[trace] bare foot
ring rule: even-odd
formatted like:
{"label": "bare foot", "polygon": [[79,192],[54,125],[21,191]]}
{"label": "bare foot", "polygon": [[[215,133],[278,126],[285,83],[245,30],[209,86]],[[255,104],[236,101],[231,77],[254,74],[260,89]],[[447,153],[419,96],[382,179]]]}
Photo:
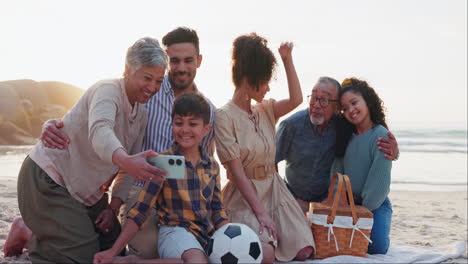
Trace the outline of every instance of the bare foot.
{"label": "bare foot", "polygon": [[119,257],[117,256],[112,259],[112,263],[139,263],[142,259],[135,255],[130,255],[123,257]]}
{"label": "bare foot", "polygon": [[26,226],[21,217],[19,217],[14,220],[12,224],[3,248],[4,257],[18,256],[21,255],[24,248],[27,248],[27,243],[32,234],[31,230]]}

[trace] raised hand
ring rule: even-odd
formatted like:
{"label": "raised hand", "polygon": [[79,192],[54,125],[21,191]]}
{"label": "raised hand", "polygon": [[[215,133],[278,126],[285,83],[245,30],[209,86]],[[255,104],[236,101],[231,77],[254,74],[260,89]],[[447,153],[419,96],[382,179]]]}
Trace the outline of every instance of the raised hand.
{"label": "raised hand", "polygon": [[276,101],[273,106],[274,114],[275,118],[278,119],[288,113],[301,104],[303,100],[301,88],[298,76],[294,66],[292,54],[293,46],[293,42],[286,42],[281,44],[278,50],[281,56],[285,69],[288,82],[289,98]]}
{"label": "raised hand", "polygon": [[281,44],[278,50],[283,61],[288,60],[292,58],[292,52],[293,46],[294,46],[292,42],[285,42]]}

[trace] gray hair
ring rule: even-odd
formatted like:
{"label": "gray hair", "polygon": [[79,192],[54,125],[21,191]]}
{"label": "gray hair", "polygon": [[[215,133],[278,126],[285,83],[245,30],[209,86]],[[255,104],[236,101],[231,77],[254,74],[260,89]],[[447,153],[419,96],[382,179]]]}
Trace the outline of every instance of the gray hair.
{"label": "gray hair", "polygon": [[317,82],[317,84],[321,83],[326,84],[331,84],[335,86],[337,90],[337,95],[338,97],[340,93],[342,88],[340,84],[336,79],[329,77],[323,76],[322,78],[321,76]]}
{"label": "gray hair", "polygon": [[142,67],[149,66],[161,66],[167,69],[168,62],[168,58],[165,52],[161,47],[159,43],[155,38],[145,37],[138,40],[130,47],[128,49],[126,57],[126,67],[132,72],[134,72]]}

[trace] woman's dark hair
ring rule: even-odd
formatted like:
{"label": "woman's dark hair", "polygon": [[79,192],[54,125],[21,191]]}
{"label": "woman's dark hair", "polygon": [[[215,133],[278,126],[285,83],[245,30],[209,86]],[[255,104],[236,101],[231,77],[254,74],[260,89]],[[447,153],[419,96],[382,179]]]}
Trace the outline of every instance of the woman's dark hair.
{"label": "woman's dark hair", "polygon": [[209,124],[211,112],[209,104],[205,98],[199,94],[195,92],[186,93],[178,96],[174,103],[172,113],[172,120],[176,114],[182,116],[190,116],[192,115],[196,117],[201,117],[205,125]]}
{"label": "woman's dark hair", "polygon": [[[347,92],[352,92],[361,95],[366,103],[369,110],[370,117],[373,124],[377,125],[378,124],[383,126],[388,129],[385,118],[385,108],[383,102],[372,87],[370,87],[366,81],[360,80],[356,78],[348,78],[343,81],[342,85],[342,89],[339,94],[339,99],[341,100],[342,95]],[[336,156],[340,157],[344,156],[345,151],[351,137],[351,136],[355,131],[355,127],[350,123],[343,117],[337,124],[336,152]]]}
{"label": "woman's dark hair", "polygon": [[253,86],[258,90],[261,83],[270,81],[277,63],[272,51],[267,47],[268,41],[264,38],[259,36],[255,33],[250,33],[250,34],[237,37],[233,42],[232,59],[232,79],[235,86],[239,86],[243,78],[246,77],[249,84]]}

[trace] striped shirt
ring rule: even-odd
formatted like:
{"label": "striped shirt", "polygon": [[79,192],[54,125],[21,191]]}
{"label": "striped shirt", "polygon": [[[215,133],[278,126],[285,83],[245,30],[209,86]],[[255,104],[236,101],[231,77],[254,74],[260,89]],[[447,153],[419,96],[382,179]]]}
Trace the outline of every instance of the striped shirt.
{"label": "striped shirt", "polygon": [[[142,148],[142,152],[150,149],[156,152],[160,152],[168,149],[173,145],[174,141],[172,133],[172,119],[171,117],[173,104],[175,100],[174,91],[171,86],[168,76],[166,75],[163,81],[160,91],[157,93],[145,104],[148,111],[148,122]],[[216,109],[214,105],[205,97],[210,105],[211,110],[210,123],[212,127],[208,135],[203,138],[201,142],[204,152],[205,152],[212,156],[214,152],[213,138],[214,134],[213,127],[214,114]],[[198,91],[195,85],[195,91]]]}
{"label": "striped shirt", "polygon": [[[207,244],[208,240],[214,231],[216,226],[223,221],[227,220],[227,216],[223,206],[221,198],[219,166],[213,157],[209,157],[200,149],[202,154],[200,162],[194,166],[186,160],[186,177],[183,179],[167,179],[164,181],[147,181],[138,197],[138,201],[128,213],[127,217],[132,219],[140,228],[146,220],[147,213],[150,208],[155,207],[159,218],[159,225],[177,226],[185,228],[194,235],[204,248]],[[160,154],[173,155],[182,155],[175,144],[173,148],[163,152]]]}
{"label": "striped shirt", "polygon": [[[142,151],[151,150],[159,152],[169,149],[174,144],[174,140],[172,132],[172,109],[175,98],[174,91],[167,75],[166,75],[163,80],[160,91],[157,93],[145,104],[148,111],[148,122],[143,142]],[[205,97],[210,105],[211,114],[210,115],[210,120],[211,128],[209,134],[202,139],[201,144],[204,152],[211,156],[214,156],[214,136],[213,121],[216,108],[210,101],[210,100]],[[137,181],[134,184],[138,186],[143,186],[145,182]],[[201,94],[198,90],[194,83],[194,89]]]}

